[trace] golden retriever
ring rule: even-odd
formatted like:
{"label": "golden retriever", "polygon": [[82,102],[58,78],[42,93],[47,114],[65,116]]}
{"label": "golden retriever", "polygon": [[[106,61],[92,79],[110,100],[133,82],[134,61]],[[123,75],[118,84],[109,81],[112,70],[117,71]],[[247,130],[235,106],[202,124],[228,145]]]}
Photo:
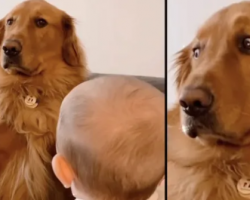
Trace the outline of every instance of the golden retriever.
{"label": "golden retriever", "polygon": [[177,72],[177,76],[176,80],[179,102],[175,107],[168,112],[168,200],[243,200],[250,199],[250,1],[244,1],[229,6],[219,11],[209,18],[199,30],[195,38],[189,45],[179,52],[176,62]]}
{"label": "golden retriever", "polygon": [[55,152],[55,135],[60,105],[63,99],[68,93],[74,87],[85,80],[86,72],[85,56],[76,36],[73,19],[69,15],[43,0],[31,0],[23,2],[17,6],[0,21],[1,62],[0,75],[0,168],[0,200],[55,200],[70,199],[65,195],[65,191],[52,173],[51,164],[51,159]]}

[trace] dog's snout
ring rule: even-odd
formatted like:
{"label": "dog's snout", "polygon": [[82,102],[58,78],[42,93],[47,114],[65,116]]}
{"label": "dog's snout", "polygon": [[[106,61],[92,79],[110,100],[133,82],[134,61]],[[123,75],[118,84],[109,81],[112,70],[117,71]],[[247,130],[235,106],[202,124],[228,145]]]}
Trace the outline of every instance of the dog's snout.
{"label": "dog's snout", "polygon": [[182,92],[180,97],[179,102],[185,113],[191,116],[196,117],[200,115],[205,114],[209,111],[213,103],[213,95],[208,91],[204,89],[199,88],[196,88],[192,89],[186,89]]}
{"label": "dog's snout", "polygon": [[20,54],[22,50],[22,47],[19,41],[15,40],[8,40],[4,43],[3,48],[4,54],[9,57],[14,57]]}

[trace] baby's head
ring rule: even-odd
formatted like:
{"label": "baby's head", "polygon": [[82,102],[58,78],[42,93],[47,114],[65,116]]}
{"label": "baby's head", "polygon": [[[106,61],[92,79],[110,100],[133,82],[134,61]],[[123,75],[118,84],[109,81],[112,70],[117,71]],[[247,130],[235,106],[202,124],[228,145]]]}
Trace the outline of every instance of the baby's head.
{"label": "baby's head", "polygon": [[81,84],[71,91],[62,103],[57,130],[57,154],[53,160],[53,168],[56,175],[65,187],[71,187],[73,195],[79,199],[90,200],[144,200],[150,197],[165,174],[165,154],[164,95],[152,86],[139,80],[132,78],[120,76],[109,76],[94,79]]}

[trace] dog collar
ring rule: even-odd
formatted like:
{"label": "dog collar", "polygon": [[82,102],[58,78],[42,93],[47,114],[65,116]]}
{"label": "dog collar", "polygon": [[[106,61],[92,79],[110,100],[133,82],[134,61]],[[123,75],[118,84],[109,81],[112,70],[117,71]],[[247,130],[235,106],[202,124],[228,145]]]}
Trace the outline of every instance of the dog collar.
{"label": "dog collar", "polygon": [[237,189],[240,196],[246,198],[246,199],[250,199],[250,179],[243,178],[239,180],[237,184]]}
{"label": "dog collar", "polygon": [[31,108],[36,108],[38,106],[38,102],[36,97],[28,95],[27,95],[24,100],[24,102],[26,106],[26,107]]}

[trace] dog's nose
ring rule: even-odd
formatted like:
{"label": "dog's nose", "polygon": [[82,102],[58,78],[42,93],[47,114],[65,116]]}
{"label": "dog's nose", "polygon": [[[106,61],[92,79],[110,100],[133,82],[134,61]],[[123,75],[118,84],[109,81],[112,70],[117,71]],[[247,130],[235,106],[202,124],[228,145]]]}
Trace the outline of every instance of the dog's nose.
{"label": "dog's nose", "polygon": [[182,92],[180,96],[179,102],[185,113],[191,116],[196,117],[207,113],[210,109],[213,103],[213,97],[211,93],[204,89],[199,88],[195,88],[193,89],[187,89]]}
{"label": "dog's nose", "polygon": [[19,42],[16,40],[8,40],[4,43],[3,48],[3,50],[6,56],[10,57],[14,57],[20,54],[22,50],[22,46],[21,46],[20,42]]}

